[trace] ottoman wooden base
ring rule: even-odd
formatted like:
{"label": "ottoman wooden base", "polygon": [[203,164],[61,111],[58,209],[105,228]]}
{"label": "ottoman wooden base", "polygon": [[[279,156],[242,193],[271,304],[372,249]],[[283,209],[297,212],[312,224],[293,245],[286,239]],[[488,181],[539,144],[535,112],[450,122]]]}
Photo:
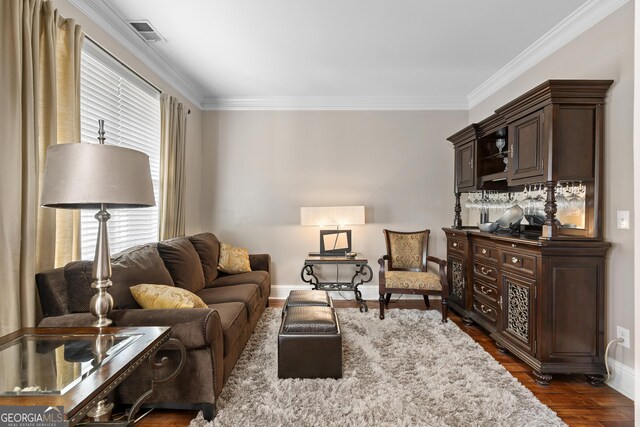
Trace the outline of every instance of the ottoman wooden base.
{"label": "ottoman wooden base", "polygon": [[278,378],[342,378],[342,339],[338,320],[333,307],[307,306],[288,307],[283,319],[278,336]]}

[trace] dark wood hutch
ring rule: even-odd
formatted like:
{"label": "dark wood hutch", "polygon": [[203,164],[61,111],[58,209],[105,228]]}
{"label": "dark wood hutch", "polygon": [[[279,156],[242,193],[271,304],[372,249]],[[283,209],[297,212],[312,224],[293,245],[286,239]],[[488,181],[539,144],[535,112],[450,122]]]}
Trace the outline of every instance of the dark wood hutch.
{"label": "dark wood hutch", "polygon": [[[455,150],[455,211],[453,227],[443,229],[447,238],[448,279],[450,288],[449,306],[461,314],[467,323],[476,323],[488,330],[500,349],[511,352],[532,367],[536,382],[548,385],[554,373],[584,373],[591,384],[602,384],[604,371],[604,335],[605,259],[611,243],[603,241],[602,214],[604,123],[604,100],[612,80],[549,80],[495,111],[495,114],[480,122],[470,125],[448,138]],[[547,188],[543,224],[522,226],[520,230],[490,233],[462,224],[461,193],[481,191],[517,192],[532,184]],[[556,186],[568,182],[579,182],[586,188],[580,227],[565,228],[557,221]]]}

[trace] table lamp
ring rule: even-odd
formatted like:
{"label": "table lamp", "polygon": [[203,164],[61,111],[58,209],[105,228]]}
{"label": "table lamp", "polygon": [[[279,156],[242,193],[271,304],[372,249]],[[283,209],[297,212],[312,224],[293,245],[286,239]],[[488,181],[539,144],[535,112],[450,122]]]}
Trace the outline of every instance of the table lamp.
{"label": "table lamp", "polygon": [[148,156],[140,151],[117,146],[104,144],[104,121],[99,119],[98,144],[81,143],[58,144],[49,147],[46,155],[41,202],[44,207],[67,209],[93,209],[98,211],[95,217],[99,223],[96,248],[92,271],[92,287],[98,291],[90,300],[90,312],[98,318],[91,325],[105,328],[113,322],[107,317],[113,305],[113,299],[106,290],[112,285],[111,278],[110,252],[107,231],[107,221],[111,218],[106,208],[110,209],[154,206],[155,202]]}
{"label": "table lamp", "polygon": [[320,230],[320,253],[310,253],[310,255],[339,255],[344,256],[351,253],[351,230],[340,230],[340,226],[351,225],[361,225],[365,224],[365,206],[334,206],[330,207],[300,207],[301,226],[336,226],[336,231]]}

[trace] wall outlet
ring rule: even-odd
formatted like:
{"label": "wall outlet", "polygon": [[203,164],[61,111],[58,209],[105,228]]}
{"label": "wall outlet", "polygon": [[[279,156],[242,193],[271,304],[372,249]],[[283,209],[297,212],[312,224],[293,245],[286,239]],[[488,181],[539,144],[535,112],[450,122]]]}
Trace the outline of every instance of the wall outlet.
{"label": "wall outlet", "polygon": [[620,326],[617,326],[617,338],[622,338],[624,341],[620,343],[619,344],[626,348],[630,348],[630,337],[629,330]]}
{"label": "wall outlet", "polygon": [[629,229],[630,227],[630,215],[628,210],[623,210],[625,211],[617,211],[617,228],[620,229]]}

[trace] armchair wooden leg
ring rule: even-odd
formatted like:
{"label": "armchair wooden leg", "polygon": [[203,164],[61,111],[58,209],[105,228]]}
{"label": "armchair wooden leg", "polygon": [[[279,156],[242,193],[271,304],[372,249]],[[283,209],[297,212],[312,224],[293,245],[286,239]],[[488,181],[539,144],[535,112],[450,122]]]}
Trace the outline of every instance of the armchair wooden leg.
{"label": "armchair wooden leg", "polygon": [[448,305],[447,298],[443,297],[442,298],[441,308],[442,310],[442,321],[443,323],[447,323],[448,321],[447,317],[448,313]]}
{"label": "armchair wooden leg", "polygon": [[385,306],[388,307],[391,297],[392,294],[391,293],[387,293],[386,295],[385,302]]}
{"label": "armchair wooden leg", "polygon": [[382,321],[384,318],[385,298],[384,295],[384,294],[380,294],[379,299],[380,313],[379,317]]}
{"label": "armchair wooden leg", "polygon": [[430,308],[430,304],[428,295],[423,295],[423,297],[425,304],[427,308]]}

